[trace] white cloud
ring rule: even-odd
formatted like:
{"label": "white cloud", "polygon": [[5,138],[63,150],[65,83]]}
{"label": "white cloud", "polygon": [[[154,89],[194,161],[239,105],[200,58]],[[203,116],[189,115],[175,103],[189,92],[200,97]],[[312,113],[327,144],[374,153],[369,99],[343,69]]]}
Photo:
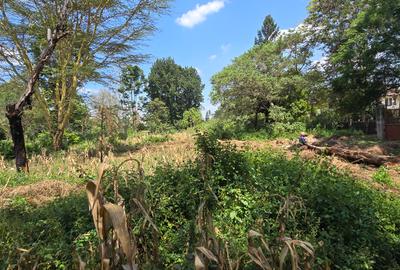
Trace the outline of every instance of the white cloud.
{"label": "white cloud", "polygon": [[223,53],[227,53],[230,49],[231,48],[231,44],[229,43],[227,44],[225,44],[221,45],[221,49]]}
{"label": "white cloud", "polygon": [[176,19],[176,22],[180,25],[186,27],[191,28],[198,24],[199,24],[207,19],[207,16],[213,13],[217,13],[219,11],[223,8],[225,4],[225,0],[214,0],[212,1],[202,5],[197,4],[195,9],[190,10],[182,15],[182,16]]}
{"label": "white cloud", "polygon": [[218,57],[216,56],[218,55],[214,54],[209,56],[209,60],[212,61],[216,59]]}

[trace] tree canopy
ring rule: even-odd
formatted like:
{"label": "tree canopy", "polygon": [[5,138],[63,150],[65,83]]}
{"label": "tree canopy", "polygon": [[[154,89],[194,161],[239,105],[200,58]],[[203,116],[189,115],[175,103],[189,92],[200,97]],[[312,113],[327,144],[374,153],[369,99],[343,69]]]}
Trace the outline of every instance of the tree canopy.
{"label": "tree canopy", "polygon": [[339,108],[346,112],[359,112],[377,101],[390,89],[399,88],[400,56],[399,38],[400,28],[400,3],[396,1],[385,0],[381,1],[376,0],[354,1],[339,1],[313,0],[310,5],[310,15],[307,22],[311,31],[310,35],[314,44],[319,44],[326,50],[326,59],[325,70],[326,78],[331,86]]}
{"label": "tree canopy", "polygon": [[275,41],[262,44],[251,49],[244,54],[234,59],[233,63],[218,73],[213,76],[212,81],[213,88],[212,93],[212,102],[220,104],[220,110],[226,113],[224,115],[238,116],[249,115],[263,113],[267,121],[271,105],[276,104],[281,104],[287,107],[300,98],[304,98],[307,94],[308,81],[304,75],[307,71],[310,64],[308,57],[309,53],[306,48],[303,48],[301,35],[294,33],[290,35],[282,37]]}
{"label": "tree canopy", "polygon": [[263,22],[262,28],[258,31],[257,36],[255,39],[255,45],[259,45],[268,42],[275,40],[278,37],[279,33],[279,28],[278,26],[271,15],[267,15]]}
{"label": "tree canopy", "polygon": [[171,58],[164,59],[158,59],[152,66],[148,79],[148,85],[145,91],[150,99],[151,100],[158,99],[165,103],[169,111],[170,120],[170,124],[175,125],[180,119],[181,121],[184,112],[192,108],[199,108],[203,99],[202,93],[204,86],[196,69],[192,67],[181,67]]}

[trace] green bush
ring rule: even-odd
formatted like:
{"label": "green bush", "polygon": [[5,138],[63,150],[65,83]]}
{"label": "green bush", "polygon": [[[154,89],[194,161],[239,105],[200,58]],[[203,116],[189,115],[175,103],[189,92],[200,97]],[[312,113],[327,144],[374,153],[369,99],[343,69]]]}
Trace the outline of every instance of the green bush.
{"label": "green bush", "polygon": [[62,199],[45,206],[37,208],[30,206],[24,198],[15,198],[7,209],[0,209],[0,269],[33,269],[35,264],[38,269],[77,269],[77,265],[76,250],[79,250],[75,240],[88,232],[92,231],[93,227],[85,196],[70,196],[72,197]]}
{"label": "green bush", "polygon": [[200,110],[196,108],[191,108],[183,113],[183,117],[178,124],[179,128],[184,129],[192,128],[202,123],[203,120],[202,117]]}
{"label": "green bush", "polygon": [[149,136],[145,136],[143,140],[142,139],[141,144],[145,145],[152,144],[160,143],[169,141],[170,139],[171,138],[167,135],[147,135]]}
{"label": "green bush", "polygon": [[[338,171],[326,162],[305,161],[298,156],[288,161],[283,154],[271,152],[238,152],[231,146],[222,146],[211,137],[201,137],[197,143],[201,153],[207,153],[210,158],[188,163],[180,168],[166,167],[157,169],[154,175],[148,178],[150,194],[147,198],[149,205],[158,208],[155,212],[155,222],[161,232],[159,247],[164,267],[169,268],[193,264],[192,258],[185,253],[187,249],[193,250],[197,243],[196,232],[196,222],[200,204],[205,202],[214,219],[214,224],[218,229],[218,238],[229,244],[229,252],[235,258],[247,255],[247,232],[251,229],[256,229],[266,235],[271,241],[279,236],[277,218],[281,205],[281,198],[296,196],[303,202],[303,207],[296,208],[290,217],[286,221],[286,235],[298,239],[306,240],[312,243],[316,250],[316,268],[324,268],[327,264],[333,269],[395,269],[399,266],[400,244],[399,224],[400,216],[400,200],[365,186],[349,176]],[[244,264],[241,269],[255,269],[249,264]],[[181,244],[187,242],[188,248]]]}
{"label": "green bush", "polygon": [[203,124],[198,127],[199,130],[208,132],[218,139],[228,139],[239,138],[242,133],[246,132],[246,128],[243,119],[239,120],[227,119],[221,119],[215,118],[203,123]]}
{"label": "green bush", "polygon": [[378,183],[387,185],[392,186],[393,184],[393,180],[390,175],[387,168],[385,166],[381,166],[374,174],[372,177],[374,181],[378,182]]}
{"label": "green bush", "polygon": [[[234,146],[219,143],[214,136],[200,136],[197,141],[198,159],[176,167],[165,165],[157,168],[153,174],[146,177],[137,172],[137,164],[133,164],[133,169],[119,174],[118,179],[112,174],[107,174],[103,182],[108,200],[113,201],[112,183],[118,182],[129,218],[129,226],[139,244],[138,262],[145,269],[193,269],[195,248],[200,245],[204,235],[212,236],[211,231],[202,226],[206,221],[213,226],[216,240],[224,250],[228,250],[232,260],[242,258],[240,269],[257,269],[248,256],[247,238],[249,230],[255,230],[266,236],[267,243],[272,243],[283,236],[308,241],[315,247],[315,269],[398,269],[400,264],[400,199],[372,188],[333,167],[329,162],[324,160],[308,161],[296,156],[288,160],[284,154],[274,151],[237,151]],[[39,262],[39,269],[75,269],[76,253],[92,265],[97,265],[96,249],[98,242],[94,234],[93,227],[85,197],[80,195],[57,201],[41,208],[33,208],[22,198],[16,198],[8,209],[0,209],[0,269],[6,269],[8,265],[15,266],[19,257],[16,248],[32,249],[27,256],[30,262]],[[210,269],[216,269],[214,263],[210,261]],[[290,199],[295,202],[283,207]],[[147,226],[151,221],[157,227]],[[29,264],[22,269],[32,269]]]}
{"label": "green bush", "polygon": [[306,124],[301,122],[285,123],[280,122],[276,122],[271,125],[270,129],[270,133],[271,137],[276,138],[284,137],[293,139],[299,136],[300,132],[304,132],[306,129]]}
{"label": "green bush", "polygon": [[2,140],[6,140],[7,138],[7,133],[5,129],[3,129],[0,125],[0,141]]}
{"label": "green bush", "polygon": [[361,136],[365,134],[363,132],[359,130],[349,129],[327,129],[317,125],[316,127],[310,130],[310,132],[317,136],[322,137],[342,136]]}
{"label": "green bush", "polygon": [[65,131],[64,138],[64,143],[67,148],[68,146],[80,143],[82,139],[81,138],[79,134],[75,132],[69,131]]}
{"label": "green bush", "polygon": [[13,143],[11,140],[0,140],[0,155],[1,155],[6,159],[10,159],[14,158]]}

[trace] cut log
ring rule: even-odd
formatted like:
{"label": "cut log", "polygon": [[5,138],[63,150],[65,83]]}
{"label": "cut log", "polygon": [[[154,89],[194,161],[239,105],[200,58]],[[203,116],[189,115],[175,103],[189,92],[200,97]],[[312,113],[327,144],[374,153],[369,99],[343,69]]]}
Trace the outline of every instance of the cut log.
{"label": "cut log", "polygon": [[369,165],[377,166],[378,167],[389,163],[400,164],[400,157],[396,156],[375,155],[364,151],[358,151],[346,149],[338,147],[319,147],[314,145],[306,144],[307,148],[315,151],[320,154],[324,154],[328,155],[337,156],[354,163],[361,163]]}

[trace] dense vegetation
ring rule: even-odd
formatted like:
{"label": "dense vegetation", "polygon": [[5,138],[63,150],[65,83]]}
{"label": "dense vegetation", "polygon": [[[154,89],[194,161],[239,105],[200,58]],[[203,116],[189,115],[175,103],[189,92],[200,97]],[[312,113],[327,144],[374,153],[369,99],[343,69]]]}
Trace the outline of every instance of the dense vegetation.
{"label": "dense vegetation", "polygon": [[[84,269],[98,269],[102,258],[109,256],[111,269],[117,269],[131,260],[142,269],[394,269],[400,269],[400,201],[398,189],[385,166],[375,169],[370,184],[335,166],[325,157],[302,158],[295,146],[284,153],[276,149],[237,148],[230,139],[249,141],[295,138],[304,131],[323,137],[335,135],[359,136],[363,132],[355,129],[355,122],[365,123],[374,118],[376,106],[389,89],[399,89],[400,61],[400,3],[392,0],[310,0],[308,18],[295,29],[281,31],[271,15],[267,15],[250,49],[212,77],[211,101],[219,107],[214,114],[208,111],[203,120],[201,110],[204,86],[197,68],[180,66],[172,57],[156,59],[147,75],[140,65],[148,57],[136,49],[156,28],[157,18],[169,8],[169,0],[112,1],[100,0],[2,1],[0,5],[0,113],[8,116],[0,119],[0,269]],[[120,211],[120,225],[127,224],[128,242],[135,251],[128,257],[121,235],[115,224],[105,226],[115,234],[101,231],[85,194],[95,182],[96,198],[105,221],[111,215],[104,206],[108,203]],[[53,182],[71,185],[72,192],[35,204],[23,195],[1,197],[25,185]],[[23,144],[33,165],[30,175],[21,165],[15,170],[11,162],[17,155],[18,136],[25,140]],[[98,83],[108,87],[90,95],[84,92],[89,83]],[[104,175],[95,171],[104,163],[110,164]],[[15,119],[23,121],[17,133],[12,123]],[[40,59],[50,46],[53,50],[49,58]],[[10,108],[18,109],[16,115],[10,115]],[[61,15],[64,2],[67,14]],[[175,141],[174,136],[187,136]]]}
{"label": "dense vegetation", "polygon": [[[164,166],[157,168],[154,174],[141,179],[135,165],[130,169],[119,172],[120,192],[125,201],[129,226],[140,251],[136,261],[144,268],[172,269],[176,267],[191,268],[193,264],[193,254],[196,247],[204,245],[221,260],[240,260],[240,269],[255,269],[256,265],[250,262],[247,254],[249,230],[254,230],[264,236],[273,253],[264,252],[266,257],[272,260],[284,248],[283,237],[311,242],[315,250],[314,268],[324,268],[328,265],[335,269],[395,269],[399,267],[400,240],[399,236],[400,198],[383,194],[362,184],[336,169],[323,160],[305,161],[298,157],[288,160],[283,154],[269,151],[248,151],[240,152],[228,145],[223,146],[211,137],[202,136],[197,140],[198,156],[195,161],[189,161],[179,167]],[[97,263],[97,239],[87,208],[87,201],[82,193],[51,203],[45,207],[34,208],[21,198],[14,199],[10,207],[1,210],[1,267],[18,264],[27,266],[37,263],[40,269],[70,269],[76,266],[79,258],[90,264]],[[103,183],[108,199],[113,202],[113,192],[109,185],[113,180],[113,170],[109,171]],[[138,199],[146,208],[150,217],[144,216],[133,200]],[[210,239],[215,238],[219,245],[202,242],[202,236],[205,232]],[[301,265],[304,262],[300,246],[296,246]],[[202,215],[209,217],[204,224],[200,222]],[[290,266],[290,254],[284,263]],[[148,224],[150,218],[156,229]]]}

